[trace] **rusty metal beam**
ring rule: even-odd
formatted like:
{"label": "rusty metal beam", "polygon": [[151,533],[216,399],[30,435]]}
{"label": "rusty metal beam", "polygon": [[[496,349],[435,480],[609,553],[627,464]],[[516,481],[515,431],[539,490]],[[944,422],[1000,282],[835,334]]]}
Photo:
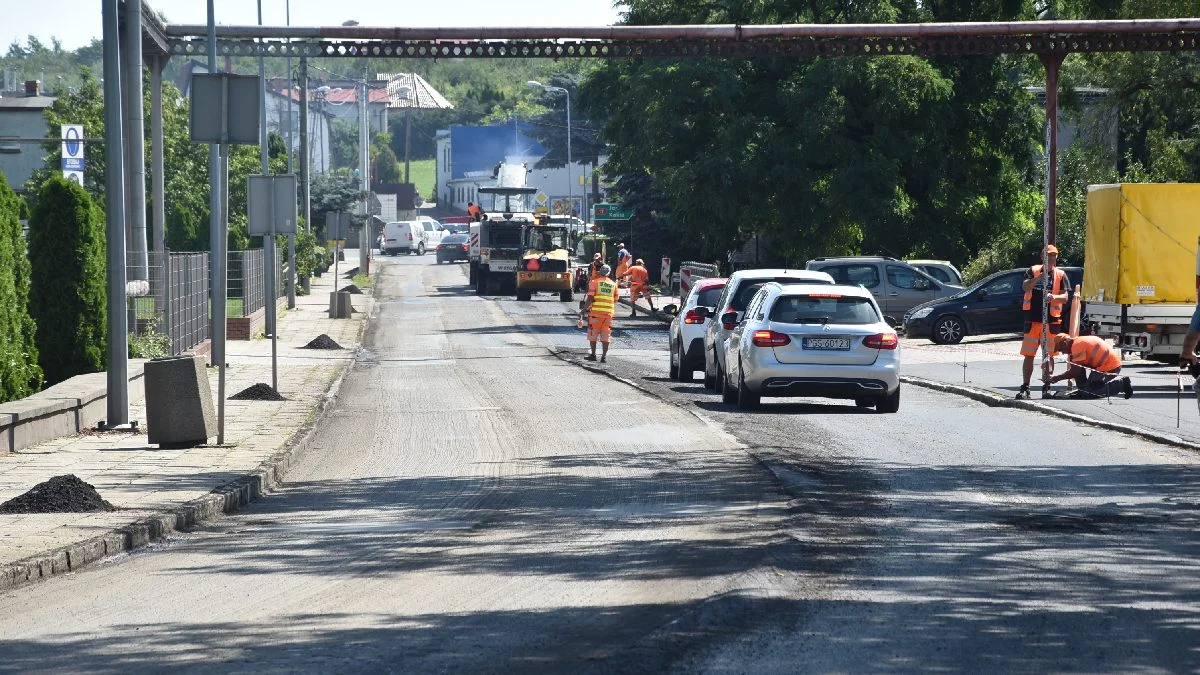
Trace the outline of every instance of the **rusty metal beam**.
{"label": "rusty metal beam", "polygon": [[[758,38],[735,40],[694,39],[648,40],[576,40],[336,41],[332,40],[288,42],[278,40],[218,39],[219,56],[299,56],[314,57],[442,59],[447,58],[614,58],[693,57],[754,57],[787,56],[793,57],[876,56],[901,55],[929,56],[1169,51],[1200,51],[1200,31],[1138,34],[1090,33],[1025,36],[933,36],[919,37]],[[187,57],[205,55],[208,49],[202,38],[169,38],[169,54]]]}

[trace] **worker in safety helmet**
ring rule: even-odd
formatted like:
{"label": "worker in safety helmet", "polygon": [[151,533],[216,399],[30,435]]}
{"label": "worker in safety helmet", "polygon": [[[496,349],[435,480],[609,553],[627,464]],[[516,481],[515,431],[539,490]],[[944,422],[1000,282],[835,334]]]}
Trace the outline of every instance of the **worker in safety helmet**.
{"label": "worker in safety helmet", "polygon": [[1054,336],[1055,351],[1068,355],[1069,366],[1065,373],[1049,378],[1051,383],[1073,378],[1078,388],[1075,396],[1081,398],[1100,398],[1123,394],[1126,399],[1132,396],[1133,390],[1130,379],[1126,376],[1120,376],[1121,361],[1118,351],[1107,341],[1097,336],[1084,336],[1073,338],[1067,334],[1060,333]]}
{"label": "worker in safety helmet", "polygon": [[596,354],[597,342],[602,343],[602,352],[599,360],[605,363],[611,340],[611,332],[618,292],[616,281],[610,278],[611,268],[605,264],[598,269],[598,276],[590,281],[585,306],[588,312],[588,339],[591,353],[584,359],[594,362],[597,358]]}
{"label": "worker in safety helmet", "polygon": [[[1024,292],[1022,309],[1025,314],[1024,332],[1020,353],[1024,358],[1022,370],[1023,382],[1016,396],[1019,400],[1030,398],[1029,386],[1033,371],[1034,359],[1043,338],[1047,340],[1048,357],[1055,354],[1052,336],[1061,332],[1063,307],[1068,295],[1069,280],[1065,272],[1057,266],[1058,248],[1051,243],[1045,250],[1047,265],[1045,271],[1042,264],[1031,266],[1026,272],[1022,287]],[[1043,320],[1043,299],[1046,295],[1049,299],[1048,316],[1048,327]],[[1049,395],[1048,383],[1043,386],[1043,396]]]}
{"label": "worker in safety helmet", "polygon": [[636,316],[637,300],[641,297],[645,297],[652,313],[656,311],[649,289],[649,275],[643,260],[638,258],[625,274],[630,283],[630,293],[629,298],[631,306],[630,318]]}

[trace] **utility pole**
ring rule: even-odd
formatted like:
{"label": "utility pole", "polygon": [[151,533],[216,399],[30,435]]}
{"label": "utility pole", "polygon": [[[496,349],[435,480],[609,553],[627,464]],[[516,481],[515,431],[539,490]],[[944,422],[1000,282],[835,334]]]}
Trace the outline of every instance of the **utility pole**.
{"label": "utility pole", "polygon": [[124,154],[118,8],[118,0],[104,0],[102,10],[104,93],[106,133],[106,199],[107,297],[108,330],[107,335],[107,410],[106,429],[128,424],[128,329],[126,309],[126,236],[125,227]]}
{"label": "utility pole", "polygon": [[[224,143],[211,143],[209,165],[210,177],[210,264],[212,280],[210,285],[212,322],[210,333],[212,363],[218,366],[218,445],[224,445],[225,415],[225,372],[226,304],[226,267],[227,261],[225,249],[227,244],[222,215],[222,171],[224,164],[221,157],[228,150]],[[207,25],[208,69],[210,73],[216,73],[216,38],[214,0],[207,0]]]}
{"label": "utility pole", "polygon": [[[286,61],[287,108],[286,112],[288,121],[287,132],[287,146],[288,174],[294,174],[293,152],[294,148],[294,122],[292,116],[292,63],[289,51]],[[296,309],[296,293],[297,273],[295,241],[296,237],[293,233],[287,236],[289,268],[287,283],[287,309]],[[286,24],[290,27],[290,0],[285,0]],[[295,197],[293,203],[297,202]]]}
{"label": "utility pole", "polygon": [[360,174],[360,189],[362,193],[362,208],[363,222],[360,236],[359,259],[359,265],[360,273],[369,274],[369,244],[370,232],[369,195],[370,178],[369,173],[369,130],[367,73],[364,68],[363,79],[360,84],[359,100],[360,104],[359,162]]}
{"label": "utility pole", "polygon": [[[273,222],[269,234],[263,237],[264,246],[266,294],[264,310],[267,332],[271,335],[272,357],[272,388],[278,391],[277,353],[277,327],[278,311],[277,272],[278,268],[276,252],[275,230]],[[266,83],[264,57],[260,54],[258,58],[259,81],[259,132],[261,171],[264,176],[270,174],[266,104]],[[262,10],[262,0],[258,0],[257,4],[259,25],[263,25]]]}

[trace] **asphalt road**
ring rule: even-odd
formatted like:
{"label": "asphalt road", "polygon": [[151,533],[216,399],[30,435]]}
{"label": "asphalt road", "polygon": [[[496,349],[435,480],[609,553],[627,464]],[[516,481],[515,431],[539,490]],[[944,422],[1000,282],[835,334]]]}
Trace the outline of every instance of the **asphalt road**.
{"label": "asphalt road", "polygon": [[828,401],[772,402],[756,413],[738,413],[700,386],[666,381],[665,328],[649,319],[617,320],[617,340],[604,373],[580,366],[584,337],[568,316],[572,307],[544,296],[530,303],[474,297],[459,266],[435,266],[428,257],[382,260],[382,301],[358,364],[284,489],[217,525],[92,569],[7,593],[0,600],[0,670],[92,670],[498,672],[648,672],[1001,671],[1176,672],[1200,669],[1200,487],[1196,455],[1022,411],[990,408],[952,396],[906,387],[899,414],[883,415]]}

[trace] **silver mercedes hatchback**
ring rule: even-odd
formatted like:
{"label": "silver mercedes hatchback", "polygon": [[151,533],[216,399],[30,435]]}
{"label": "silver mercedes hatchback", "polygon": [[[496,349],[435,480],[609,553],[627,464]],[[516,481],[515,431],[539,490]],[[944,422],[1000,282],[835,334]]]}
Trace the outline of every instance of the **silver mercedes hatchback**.
{"label": "silver mercedes hatchback", "polygon": [[878,412],[895,413],[900,403],[900,347],[896,332],[888,325],[870,292],[859,286],[837,285],[803,285],[767,283],[753,297],[741,318],[731,311],[718,320],[737,323],[725,344],[723,400],[745,410],[755,408],[763,397],[791,397],[802,396],[853,399],[859,407],[874,407]]}

